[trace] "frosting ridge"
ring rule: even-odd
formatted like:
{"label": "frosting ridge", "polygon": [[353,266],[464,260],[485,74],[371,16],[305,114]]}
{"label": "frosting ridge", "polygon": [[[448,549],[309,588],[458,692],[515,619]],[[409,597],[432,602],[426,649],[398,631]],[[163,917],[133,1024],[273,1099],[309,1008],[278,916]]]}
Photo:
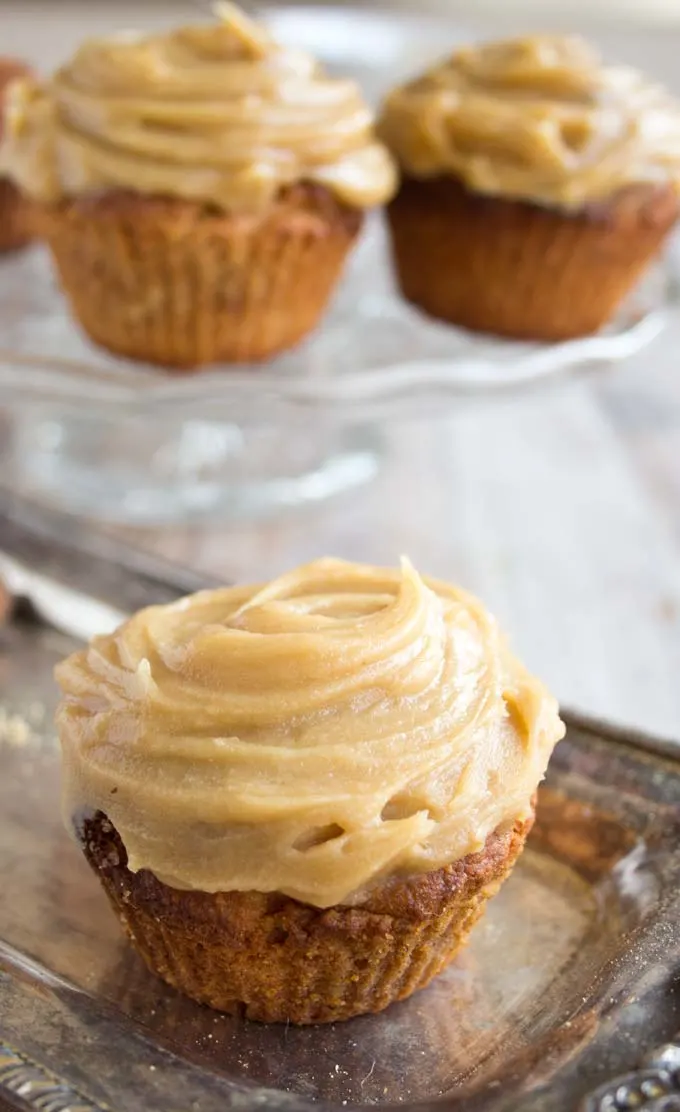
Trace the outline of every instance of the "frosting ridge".
{"label": "frosting ridge", "polygon": [[327,186],[341,201],[362,208],[384,202],[394,190],[396,175],[392,160],[374,134],[372,115],[354,81],[329,77],[309,54],[278,45],[264,29],[250,20],[232,4],[217,4],[218,23],[186,27],[156,36],[123,35],[86,41],[45,87],[29,80],[17,84],[9,110],[8,136],[0,155],[0,165],[26,193],[50,204],[65,197],[113,187],[201,201],[229,211],[257,211],[273,199],[280,188],[303,180]]}
{"label": "frosting ridge", "polygon": [[56,674],[64,695],[57,718],[63,753],[65,817],[69,825],[82,810],[104,810],[121,834],[133,870],[146,867],[171,886],[205,890],[278,891],[320,907],[360,901],[364,892],[383,877],[436,869],[482,847],[488,835],[526,815],[554,745],[564,732],[553,697],[509,653],[492,618],[474,598],[446,584],[420,577],[407,562],[397,571],[321,559],[262,586],[205,591],[174,604],[142,610],[112,635],[98,638],[59,666]]}
{"label": "frosting ridge", "polygon": [[597,51],[578,36],[538,35],[460,48],[419,77],[393,90],[383,105],[378,130],[404,170],[418,179],[453,174],[475,191],[570,208],[609,198],[630,184],[669,184],[680,190],[680,104],[632,68],[604,65]]}

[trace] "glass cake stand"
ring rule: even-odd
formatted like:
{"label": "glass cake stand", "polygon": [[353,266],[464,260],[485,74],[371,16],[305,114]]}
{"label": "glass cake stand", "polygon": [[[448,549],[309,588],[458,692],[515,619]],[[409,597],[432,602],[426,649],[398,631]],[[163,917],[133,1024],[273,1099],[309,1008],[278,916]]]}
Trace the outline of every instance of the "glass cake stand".
{"label": "glass cake stand", "polygon": [[[520,344],[476,336],[425,318],[399,299],[392,282],[381,217],[372,218],[322,326],[301,347],[263,366],[215,368],[184,377],[114,358],[90,345],[72,322],[43,247],[0,260],[0,482],[21,493],[94,518],[143,524],[216,516],[250,516],[321,500],[371,479],[380,464],[380,427],[395,420],[445,412],[447,408],[535,387],[585,366],[624,359],[641,350],[663,329],[674,292],[669,267],[659,266],[603,334],[557,345]],[[275,33],[315,51],[330,67],[354,74],[373,100],[399,74],[441,51],[442,37],[455,41],[452,25],[379,13],[343,13],[311,8],[270,13]]]}
{"label": "glass cake stand", "polygon": [[169,375],[151,368],[117,360],[91,347],[70,320],[42,247],[0,264],[0,443],[3,483],[77,513],[122,522],[166,522],[212,514],[250,517],[276,508],[320,500],[372,478],[380,462],[379,427],[383,422],[443,412],[445,407],[528,388],[592,363],[626,358],[648,344],[664,326],[667,283],[659,273],[602,335],[557,345],[532,345],[496,341],[432,322],[400,301],[390,285],[380,222],[376,219],[358,250],[324,325],[303,346],[265,366],[212,369],[191,376]]}

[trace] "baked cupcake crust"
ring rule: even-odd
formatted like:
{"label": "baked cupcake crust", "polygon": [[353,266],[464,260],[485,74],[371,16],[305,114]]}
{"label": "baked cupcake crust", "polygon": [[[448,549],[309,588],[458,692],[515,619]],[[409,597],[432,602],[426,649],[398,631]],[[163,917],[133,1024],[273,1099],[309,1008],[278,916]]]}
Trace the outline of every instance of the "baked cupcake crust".
{"label": "baked cupcake crust", "polygon": [[33,238],[35,233],[35,215],[33,203],[25,198],[10,181],[0,178],[0,253],[9,252],[25,247]]}
{"label": "baked cupcake crust", "polygon": [[520,854],[533,822],[533,813],[506,831],[490,834],[483,850],[438,870],[403,880],[392,879],[374,888],[361,905],[319,909],[282,895],[251,892],[206,893],[169,888],[146,869],[133,874],[127,867],[127,854],[117,831],[101,811],[84,820],[78,829],[83,850],[129,938],[152,972],[200,1003],[257,1021],[315,1024],[344,1020],[360,1014],[376,1012],[424,987],[453,959]]}
{"label": "baked cupcake crust", "polygon": [[117,354],[178,369],[189,369],[216,362],[250,362],[266,359],[295,345],[319,320],[364,218],[362,212],[338,201],[326,187],[304,183],[282,189],[275,203],[261,214],[228,214],[196,202],[175,198],[148,197],[129,191],[113,190],[40,207],[40,226],[55,258],[62,286],[78,322],[96,343]]}
{"label": "baked cupcake crust", "polygon": [[399,194],[388,207],[393,259],[403,297],[431,316],[465,328],[521,339],[560,341],[595,332],[608,320],[654,258],[679,216],[680,202],[676,190],[669,185],[631,185],[609,201],[593,203],[574,214],[528,202],[478,194],[450,175],[428,180],[404,177]]}
{"label": "baked cupcake crust", "polygon": [[[35,235],[33,203],[7,178],[0,175],[0,253],[14,251],[27,245]],[[5,94],[10,83],[30,74],[30,66],[18,59],[0,57],[0,142],[4,130]]]}

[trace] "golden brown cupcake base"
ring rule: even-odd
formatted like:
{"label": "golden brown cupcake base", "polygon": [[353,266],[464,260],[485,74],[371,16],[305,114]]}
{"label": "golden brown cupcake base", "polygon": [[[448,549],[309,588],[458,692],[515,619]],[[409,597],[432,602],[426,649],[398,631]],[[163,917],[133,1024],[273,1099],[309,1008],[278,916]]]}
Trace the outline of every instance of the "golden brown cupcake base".
{"label": "golden brown cupcake base", "polygon": [[34,209],[32,203],[22,195],[16,187],[6,179],[0,179],[0,253],[10,252],[26,246],[32,239],[34,235]]}
{"label": "golden brown cupcake base", "polygon": [[[0,253],[7,253],[25,247],[35,236],[34,220],[35,215],[33,203],[19,191],[15,185],[6,178],[0,178]],[[0,60],[0,108],[4,103],[7,87],[13,81],[30,75],[30,67],[20,59],[2,56]],[[4,115],[0,111],[0,139],[4,131]]]}
{"label": "golden brown cupcake base", "polygon": [[360,229],[363,213],[339,203],[327,189],[304,183],[284,190],[264,215],[225,214],[188,200],[145,197],[121,190],[77,199],[41,209],[41,228],[54,256],[62,285],[77,319],[93,341],[114,353],[171,368],[192,368],[215,362],[248,362],[262,360],[292,347],[314,328],[325,308],[349,250]]}
{"label": "golden brown cupcake base", "polygon": [[483,851],[436,871],[406,880],[392,880],[375,889],[366,903],[356,907],[337,906],[323,911],[282,895],[232,892],[211,894],[170,888],[147,871],[130,872],[123,843],[107,817],[99,812],[83,823],[81,837],[84,850],[129,938],[152,971],[193,999],[225,1012],[265,1022],[327,1023],[381,1010],[428,984],[453,958],[518,858],[533,821],[533,816],[504,833],[491,834]]}
{"label": "golden brown cupcake base", "polygon": [[403,297],[434,317],[473,330],[522,339],[557,341],[590,334],[605,324],[652,260],[679,215],[679,199],[671,187],[640,186],[627,189],[610,202],[572,214],[528,203],[473,193],[451,176],[424,181],[405,178],[398,194],[388,207],[394,262]]}

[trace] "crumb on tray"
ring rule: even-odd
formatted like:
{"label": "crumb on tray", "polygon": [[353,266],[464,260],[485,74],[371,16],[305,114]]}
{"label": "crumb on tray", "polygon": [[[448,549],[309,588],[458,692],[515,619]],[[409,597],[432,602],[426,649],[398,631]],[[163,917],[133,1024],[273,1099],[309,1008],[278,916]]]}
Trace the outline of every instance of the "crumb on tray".
{"label": "crumb on tray", "polygon": [[29,744],[34,738],[34,733],[28,721],[18,713],[11,713],[4,707],[0,706],[0,745],[5,745],[15,748],[21,748]]}

